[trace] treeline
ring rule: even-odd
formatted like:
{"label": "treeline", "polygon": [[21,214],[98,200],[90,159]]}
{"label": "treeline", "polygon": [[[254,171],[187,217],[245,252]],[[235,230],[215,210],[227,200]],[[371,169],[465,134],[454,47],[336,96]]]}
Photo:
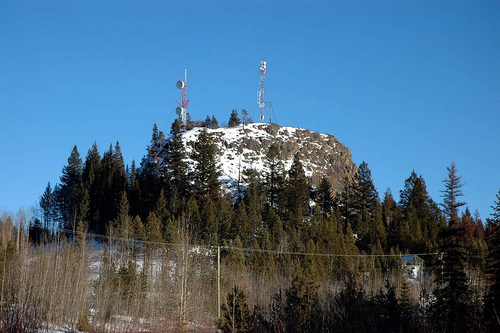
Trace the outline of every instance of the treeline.
{"label": "treeline", "polygon": [[[104,235],[126,241],[120,249],[133,258],[147,247],[157,250],[179,242],[215,247],[222,246],[223,294],[227,296],[219,326],[225,331],[311,332],[322,331],[484,331],[500,327],[494,313],[500,309],[498,277],[500,257],[499,229],[500,217],[500,191],[495,202],[495,215],[488,221],[486,231],[477,211],[474,215],[467,209],[460,215],[461,182],[454,164],[450,165],[443,189],[443,204],[438,204],[428,195],[424,178],[412,170],[397,201],[388,189],[381,200],[366,163],[359,164],[359,173],[341,193],[333,194],[328,179],[322,179],[317,189],[310,187],[297,154],[289,170],[284,169],[278,146],[271,144],[265,158],[266,173],[261,174],[245,169],[243,182],[247,184],[245,191],[235,199],[223,193],[218,180],[217,151],[208,131],[202,131],[189,157],[182,142],[179,122],[175,120],[167,137],[154,125],[151,141],[139,166],[125,166],[118,142],[101,156],[96,143],[88,152],[83,162],[76,145],[72,151],[58,184],[53,189],[48,185],[40,201],[43,218],[30,224],[29,235],[32,242],[39,243],[65,235],[72,238],[79,226],[91,234]],[[421,254],[428,270],[418,286],[410,286],[404,278],[400,254]],[[187,156],[194,162],[186,165]],[[118,266],[111,270],[119,275]]]}

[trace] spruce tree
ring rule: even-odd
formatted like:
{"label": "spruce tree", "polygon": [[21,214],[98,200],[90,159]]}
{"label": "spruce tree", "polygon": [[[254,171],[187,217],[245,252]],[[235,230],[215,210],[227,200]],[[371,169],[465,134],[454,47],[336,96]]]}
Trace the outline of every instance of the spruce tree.
{"label": "spruce tree", "polygon": [[328,218],[332,212],[335,205],[332,195],[332,191],[330,183],[326,177],[322,177],[319,184],[316,197],[316,202],[320,211],[321,217],[324,219]]}
{"label": "spruce tree", "polygon": [[194,189],[197,200],[208,196],[214,200],[218,199],[220,195],[220,185],[218,181],[218,177],[220,173],[217,158],[217,149],[210,134],[204,129],[202,129],[196,143],[191,157],[192,157],[195,163],[194,171],[192,175],[192,179],[194,182]]}
{"label": "spruce tree", "polygon": [[385,243],[386,232],[382,220],[382,208],[379,199],[378,193],[373,182],[371,175],[371,171],[366,162],[362,162],[359,168],[359,177],[358,192],[359,198],[353,198],[359,202],[359,214],[357,221],[357,230],[359,239],[358,244],[363,251],[367,251],[377,244],[377,241],[381,241]]}
{"label": "spruce tree", "polygon": [[427,191],[426,184],[422,176],[417,175],[416,171],[412,171],[410,177],[405,180],[404,188],[400,192],[400,200],[399,205],[403,214],[404,224],[406,223],[411,230],[419,232],[413,234],[413,241],[409,244],[410,248],[403,248],[411,252],[434,251],[438,245],[437,235],[442,227],[441,222],[441,213],[438,206],[431,198]]}
{"label": "spruce tree", "polygon": [[248,183],[243,200],[244,200],[247,213],[249,221],[248,237],[244,237],[243,234],[241,237],[244,244],[248,244],[249,238],[247,238],[252,234],[254,230],[261,226],[262,218],[262,204],[261,185],[258,176],[254,171],[249,174]]}
{"label": "spruce tree", "polygon": [[79,213],[79,206],[83,191],[82,175],[83,167],[81,158],[76,145],[75,144],[68,159],[68,165],[64,166],[62,172],[60,179],[61,184],[57,195],[59,208],[63,227],[67,229],[77,230],[76,229],[77,218]]}
{"label": "spruce tree", "polygon": [[291,227],[298,227],[303,221],[305,215],[307,214],[309,202],[309,191],[306,177],[298,153],[295,153],[292,165],[288,173],[288,177],[285,189],[286,203],[286,211],[287,219]]}
{"label": "spruce tree", "polygon": [[116,149],[114,151],[111,144],[109,150],[103,154],[103,157],[101,161],[100,178],[98,182],[100,189],[99,214],[99,221],[97,227],[97,232],[100,234],[105,234],[107,230],[109,223],[114,220],[118,213],[120,202],[123,192],[127,193],[127,179],[120,147],[117,142]]}
{"label": "spruce tree", "polygon": [[161,189],[164,187],[164,177],[162,169],[163,167],[163,151],[165,144],[165,138],[163,132],[159,131],[156,124],[154,124],[152,136],[150,144],[147,149],[147,155],[143,157],[138,175],[140,192],[141,192],[141,216],[146,217],[149,212],[153,209]]}
{"label": "spruce tree", "polygon": [[212,129],[218,129],[219,127],[218,121],[217,120],[213,114],[211,121]]}
{"label": "spruce tree", "polygon": [[[42,210],[43,224],[43,228],[47,231],[49,230],[51,222],[52,222],[54,214],[55,204],[54,195],[51,186],[49,182],[40,200],[40,207]],[[38,231],[41,232],[41,230]]]}
{"label": "spruce tree", "polygon": [[211,118],[210,118],[208,114],[207,117],[206,116],[204,123],[203,121],[203,126],[210,129],[212,128]]}
{"label": "spruce tree", "polygon": [[99,228],[101,212],[100,211],[100,204],[102,196],[101,169],[101,158],[96,141],[88,151],[85,161],[82,176],[85,189],[88,191],[89,195],[88,226],[90,232],[96,233],[100,232]]}
{"label": "spruce tree", "polygon": [[162,235],[161,225],[160,220],[154,212],[150,212],[147,219],[146,224],[145,230],[147,243],[147,248],[150,250],[159,248],[163,248],[164,239]]}
{"label": "spruce tree", "polygon": [[251,317],[249,307],[248,307],[246,294],[238,287],[234,286],[233,290],[227,295],[226,302],[221,306],[222,314],[221,312],[222,317],[218,326],[223,332],[240,333],[249,332],[251,328]]}
{"label": "spruce tree", "polygon": [[[179,197],[183,199],[187,198],[189,184],[187,178],[187,166],[185,162],[186,154],[184,144],[182,139],[179,121],[175,120],[172,124],[170,132],[170,137],[166,145],[166,148],[164,152],[163,167],[163,171],[165,175],[167,185],[168,193],[172,193],[176,192]],[[177,214],[179,212],[172,212],[173,214]]]}

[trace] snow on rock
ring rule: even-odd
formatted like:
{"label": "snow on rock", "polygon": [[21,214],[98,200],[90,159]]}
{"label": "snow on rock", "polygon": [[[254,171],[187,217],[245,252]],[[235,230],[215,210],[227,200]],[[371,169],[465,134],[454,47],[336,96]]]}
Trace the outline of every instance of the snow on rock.
{"label": "snow on rock", "polygon": [[[357,173],[357,167],[353,162],[349,148],[342,145],[334,136],[327,134],[322,134],[304,129],[292,127],[281,127],[275,124],[254,123],[228,128],[211,129],[195,128],[182,134],[184,144],[186,148],[187,156],[191,154],[195,143],[202,130],[206,130],[211,135],[218,150],[218,157],[221,174],[219,180],[227,190],[234,191],[237,185],[246,185],[241,175],[247,170],[254,170],[262,176],[265,172],[265,157],[270,143],[276,143],[279,147],[285,170],[289,170],[292,164],[294,155],[298,152],[306,175],[309,179],[311,186],[317,186],[322,177],[327,177],[330,181],[334,193],[342,190],[346,181],[351,181]],[[187,162],[190,167],[194,167],[194,162],[188,158]]]}

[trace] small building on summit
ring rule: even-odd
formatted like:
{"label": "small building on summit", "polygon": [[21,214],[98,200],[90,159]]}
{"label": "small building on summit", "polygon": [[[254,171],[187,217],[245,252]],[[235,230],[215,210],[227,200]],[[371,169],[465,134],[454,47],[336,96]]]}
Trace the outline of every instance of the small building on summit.
{"label": "small building on summit", "polygon": [[401,259],[402,265],[406,274],[409,279],[419,279],[423,277],[424,271],[424,266],[425,262],[422,258],[417,255],[408,255],[406,256],[402,256]]}

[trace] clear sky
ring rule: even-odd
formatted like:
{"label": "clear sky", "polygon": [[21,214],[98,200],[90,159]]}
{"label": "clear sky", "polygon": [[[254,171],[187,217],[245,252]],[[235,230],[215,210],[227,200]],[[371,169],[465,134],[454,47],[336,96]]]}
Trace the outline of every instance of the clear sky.
{"label": "clear sky", "polygon": [[72,148],[76,143],[83,158],[95,140],[102,153],[111,143],[120,142],[126,163],[139,162],[146,151],[154,122],[167,133],[175,116],[176,101],[182,97],[175,84],[188,68],[188,109],[193,119],[205,119],[206,115],[215,115],[220,122],[227,122],[232,109],[247,109],[254,120],[260,118],[256,99],[260,76],[258,71],[261,60],[267,60],[266,101],[272,102],[277,123],[332,134],[351,150],[355,163],[367,162],[380,195],[389,187],[397,201],[405,180],[413,170],[424,177],[431,196],[439,203],[447,168],[454,160],[463,182],[464,198],[472,212],[478,209],[484,221],[488,217],[500,185],[500,1],[494,1],[175,1],[97,1],[85,0],[21,1],[5,0],[0,2],[0,211],[16,212],[20,207],[29,208],[36,205],[48,182],[57,183]]}

